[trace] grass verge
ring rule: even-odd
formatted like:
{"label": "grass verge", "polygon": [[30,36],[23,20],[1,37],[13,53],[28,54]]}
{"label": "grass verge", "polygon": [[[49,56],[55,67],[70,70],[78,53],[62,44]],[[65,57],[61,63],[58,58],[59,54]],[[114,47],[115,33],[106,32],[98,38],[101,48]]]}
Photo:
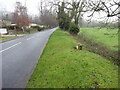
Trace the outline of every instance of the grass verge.
{"label": "grass verge", "polygon": [[16,36],[10,36],[8,37],[2,37],[0,38],[1,42],[2,40],[6,40],[14,38],[16,38]]}
{"label": "grass verge", "polygon": [[83,50],[79,51],[74,49],[73,47],[76,45],[77,41],[66,32],[60,30],[56,30],[52,35],[49,40],[47,45],[40,59],[39,60],[37,65],[26,87],[27,88],[117,88],[118,86],[118,66],[114,65],[108,60],[105,59],[98,55],[87,51],[88,50]]}
{"label": "grass verge", "polygon": [[104,28],[100,28],[102,29],[96,28],[81,28],[80,30],[80,34],[79,32],[80,36],[81,34],[85,37],[95,41],[95,42],[102,43],[112,50],[113,50],[117,51],[118,49],[118,29],[112,29],[108,28],[110,29]]}

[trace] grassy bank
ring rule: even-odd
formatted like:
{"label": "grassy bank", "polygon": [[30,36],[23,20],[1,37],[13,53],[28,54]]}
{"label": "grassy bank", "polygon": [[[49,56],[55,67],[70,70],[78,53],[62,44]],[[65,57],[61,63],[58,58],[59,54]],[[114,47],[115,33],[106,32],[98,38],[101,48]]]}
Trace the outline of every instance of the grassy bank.
{"label": "grassy bank", "polygon": [[102,29],[96,28],[81,28],[79,35],[80,34],[81,34],[85,36],[85,37],[95,41],[96,42],[98,42],[99,44],[99,42],[104,44],[109,48],[113,50],[118,50],[118,29],[114,29],[100,28]]}
{"label": "grassy bank", "polygon": [[16,38],[16,36],[10,36],[8,37],[0,37],[0,40],[6,40],[14,38]]}
{"label": "grassy bank", "polygon": [[50,38],[46,47],[32,75],[26,87],[29,88],[96,88],[114,88],[118,87],[118,68],[117,66],[112,64],[110,61],[105,59],[100,56],[93,53],[91,53],[86,50],[85,49],[80,51],[76,50],[73,48],[77,43],[78,42],[66,32],[65,32],[58,30],[54,32]]}

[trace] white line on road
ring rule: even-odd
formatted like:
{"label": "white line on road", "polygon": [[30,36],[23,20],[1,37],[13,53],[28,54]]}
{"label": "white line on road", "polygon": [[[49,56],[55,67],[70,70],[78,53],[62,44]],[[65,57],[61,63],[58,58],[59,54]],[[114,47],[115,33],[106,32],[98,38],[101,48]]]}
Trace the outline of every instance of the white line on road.
{"label": "white line on road", "polygon": [[35,37],[31,37],[31,38],[26,39],[29,40]]}
{"label": "white line on road", "polygon": [[20,42],[18,43],[13,45],[5,49],[0,51],[0,53],[1,53],[7,50],[20,44],[22,43]]}

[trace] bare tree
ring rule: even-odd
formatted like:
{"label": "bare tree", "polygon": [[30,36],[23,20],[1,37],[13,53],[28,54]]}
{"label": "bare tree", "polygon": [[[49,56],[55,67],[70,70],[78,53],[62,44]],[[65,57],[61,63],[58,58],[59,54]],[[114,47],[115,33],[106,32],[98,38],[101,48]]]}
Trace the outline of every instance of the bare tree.
{"label": "bare tree", "polygon": [[86,7],[89,12],[89,13],[88,17],[91,18],[89,20],[90,22],[92,18],[95,18],[94,14],[95,16],[96,12],[98,16],[99,15],[100,16],[95,19],[98,19],[100,22],[102,20],[104,22],[104,26],[109,26],[111,23],[112,20],[112,23],[118,23],[119,20],[116,19],[120,19],[120,7],[119,9],[120,5],[120,1],[118,0],[91,0],[86,2]]}
{"label": "bare tree", "polygon": [[[62,0],[64,1],[52,2],[51,1],[52,6],[57,6],[59,8],[60,7],[62,2],[64,2],[65,6],[64,6],[66,14],[67,12],[70,17],[72,23],[73,21],[77,26],[79,22],[79,17],[83,15],[83,13],[87,11],[86,6],[86,0]],[[57,12],[58,12],[58,11],[57,10]]]}
{"label": "bare tree", "polygon": [[54,13],[49,5],[49,3],[44,1],[41,1],[38,8],[39,12],[39,16],[40,18],[41,24],[46,25],[52,27],[50,26],[55,27],[58,25],[57,22],[56,17],[56,13]]}
{"label": "bare tree", "polygon": [[[81,23],[80,18],[80,17],[84,16],[84,13],[87,13],[89,18],[91,19],[89,20],[90,22],[92,18],[95,18],[94,15],[97,11],[97,13],[102,13],[103,15],[100,16],[102,17],[97,17],[102,20],[103,17],[105,19],[103,20],[107,23],[109,22],[109,18],[112,17],[112,18],[115,17],[120,17],[119,14],[120,16],[120,12],[119,7],[120,3],[119,0],[53,0],[48,2],[52,5],[51,6],[50,10],[53,10],[57,12],[58,14],[59,8],[61,5],[63,1],[65,5],[64,4],[64,9],[65,13],[69,15],[71,22],[74,22],[77,26],[80,21]],[[41,11],[43,9],[42,7]],[[103,14],[104,12],[105,14]]]}
{"label": "bare tree", "polygon": [[15,11],[14,12],[13,19],[16,24],[20,27],[23,28],[23,32],[24,32],[24,28],[29,25],[30,21],[31,21],[27,13],[27,8],[20,3],[21,2],[16,2]]}
{"label": "bare tree", "polygon": [[6,27],[6,23],[5,22],[7,18],[7,12],[5,8],[3,8],[2,10],[1,8],[0,14],[0,18],[2,22],[2,27]]}
{"label": "bare tree", "polygon": [[117,17],[120,18],[119,14],[120,16],[120,10],[119,9],[120,5],[120,1],[118,0],[92,0],[89,2],[90,1],[86,2],[87,4],[86,3],[87,7],[86,5],[87,9],[92,13],[88,16],[91,17],[95,14],[94,13],[98,12],[101,13],[99,12],[106,14],[102,17],[104,18],[108,17],[107,18],[113,17]]}

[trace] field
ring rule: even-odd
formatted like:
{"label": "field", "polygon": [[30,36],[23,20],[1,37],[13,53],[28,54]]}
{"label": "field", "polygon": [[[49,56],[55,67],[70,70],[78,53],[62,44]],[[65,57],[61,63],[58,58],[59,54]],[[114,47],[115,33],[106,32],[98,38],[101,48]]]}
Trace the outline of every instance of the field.
{"label": "field", "polygon": [[79,51],[79,50],[74,49],[73,47],[76,46],[77,42],[75,39],[66,32],[60,30],[56,30],[52,35],[49,40],[47,45],[42,55],[39,60],[37,65],[26,87],[27,88],[117,88],[118,86],[118,66],[114,65],[108,60],[96,54],[89,52],[88,51],[84,49]]}
{"label": "field", "polygon": [[83,36],[91,40],[95,40],[93,41],[100,43],[98,42],[102,43],[112,50],[118,50],[118,29],[113,29],[101,28],[103,29],[95,28],[81,28],[80,31],[79,35],[80,34],[85,35]]}

